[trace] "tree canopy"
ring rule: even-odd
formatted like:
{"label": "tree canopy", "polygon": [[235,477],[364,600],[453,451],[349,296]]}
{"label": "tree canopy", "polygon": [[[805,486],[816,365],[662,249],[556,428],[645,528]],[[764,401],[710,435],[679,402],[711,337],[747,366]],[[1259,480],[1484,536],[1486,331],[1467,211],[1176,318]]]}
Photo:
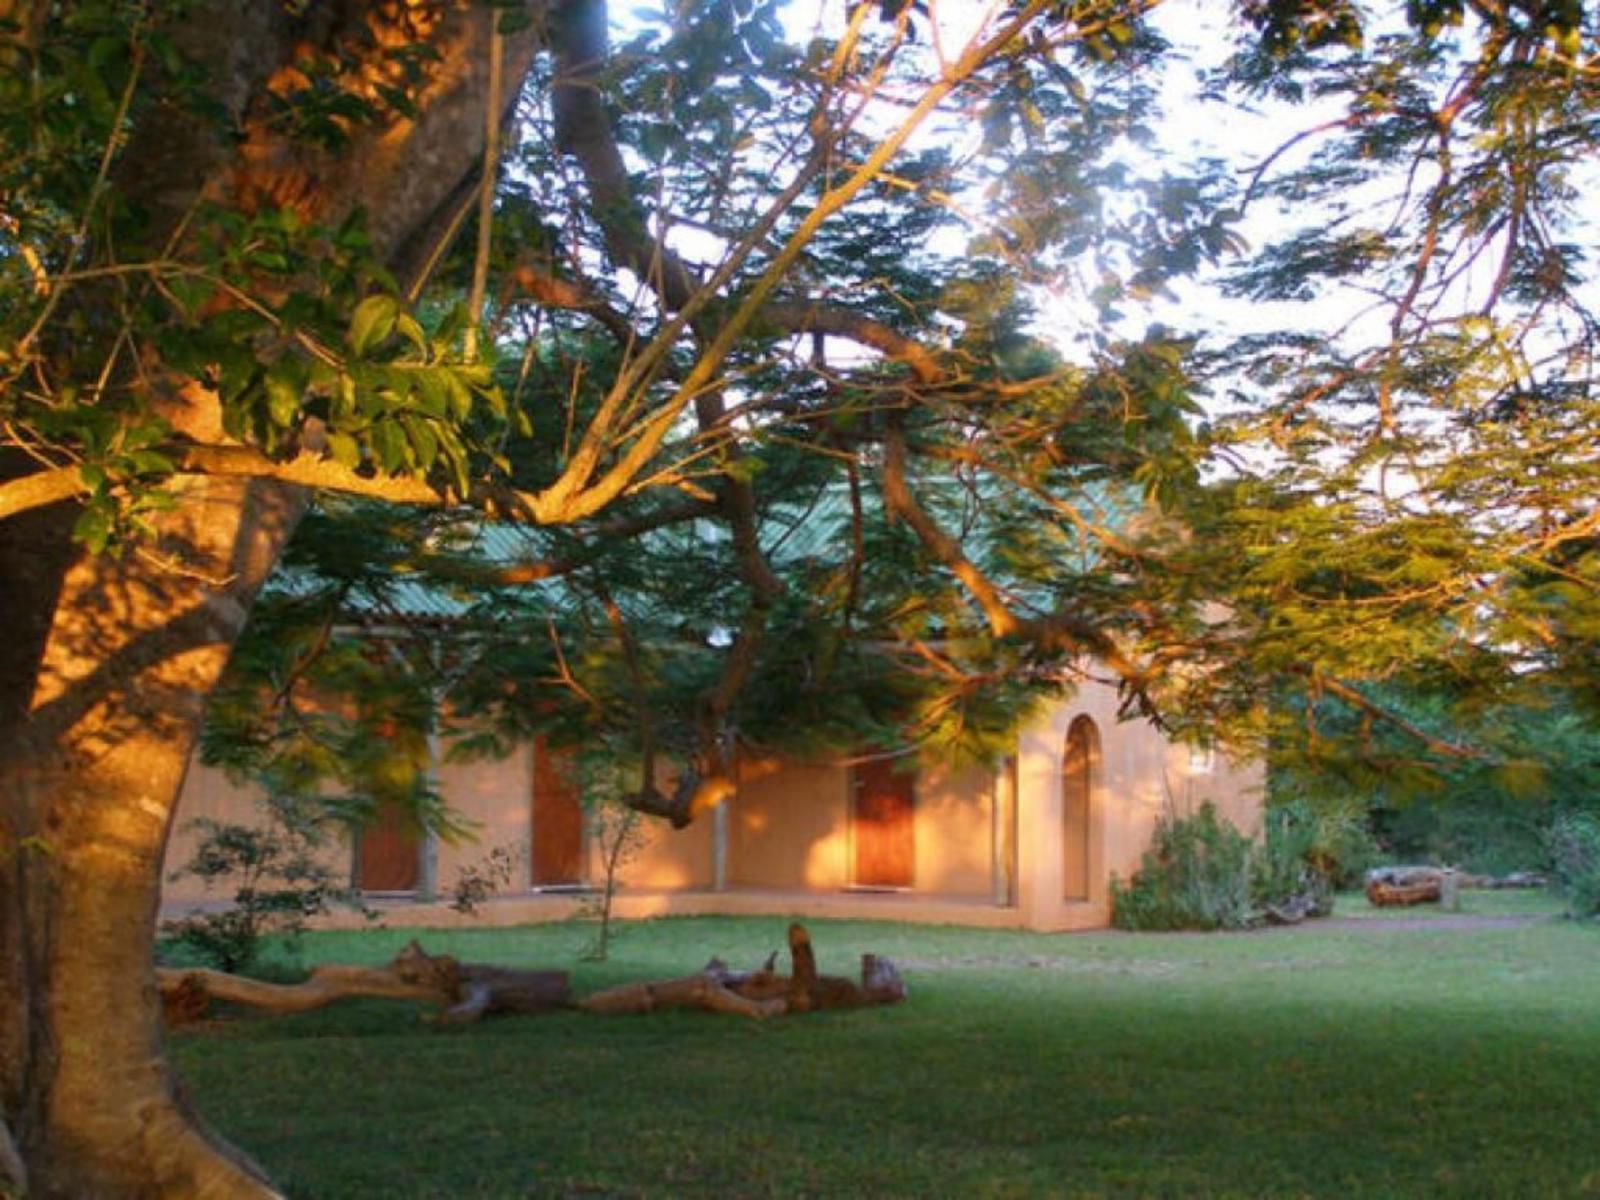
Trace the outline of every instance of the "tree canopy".
{"label": "tree canopy", "polygon": [[[1395,733],[1423,766],[1507,750],[1465,739],[1458,716],[1504,705],[1595,705],[1598,549],[1594,295],[1580,197],[1594,160],[1600,77],[1593,15],[1547,0],[1442,0],[1379,13],[1345,0],[1240,0],[1197,107],[1224,122],[1265,107],[1285,123],[1275,141],[1190,153],[1161,109],[1181,23],[1143,0],[787,5],[739,0],[667,7],[621,26],[602,2],[221,5],[196,0],[0,1],[0,604],[15,635],[0,651],[4,871],[0,950],[29,1000],[0,1004],[4,1120],[45,1189],[245,1193],[251,1172],[201,1144],[167,1100],[139,1138],[111,1134],[127,1096],[85,1097],[94,1066],[69,1026],[118,999],[94,977],[139,971],[160,846],[200,715],[264,579],[288,555],[215,706],[244,765],[310,777],[356,745],[298,703],[311,690],[358,692],[355,734],[429,727],[443,693],[467,734],[486,739],[538,729],[640,755],[635,803],[681,820],[713,792],[732,748],[923,742],[988,754],[1029,700],[1095,672],[1181,735],[1392,761]],[[338,637],[350,614],[409,616],[397,590],[422,581],[461,634],[445,654],[419,622],[382,660]],[[148,1005],[98,1035],[160,1061]],[[70,1013],[48,1007],[70,978],[100,998]],[[1397,687],[1449,698],[1445,708],[1390,703]],[[695,787],[662,795],[657,755]]]}
{"label": "tree canopy", "polygon": [[[213,751],[225,760],[285,771],[367,772],[371,712],[332,741],[291,708],[284,679],[318,676],[312,655],[342,619],[387,614],[391,633],[408,626],[392,597],[394,566],[455,595],[453,662],[386,663],[358,692],[391,709],[408,686],[447,700],[465,751],[540,727],[612,759],[634,752],[713,776],[734,743],[759,751],[918,745],[993,754],[1030,701],[1092,670],[1120,684],[1129,705],[1192,737],[1232,739],[1323,770],[1433,779],[1462,767],[1525,781],[1546,768],[1536,739],[1492,736],[1483,714],[1593,704],[1593,320],[1578,198],[1594,123],[1580,29],[1556,14],[1423,9],[1369,33],[1353,7],[1307,13],[1245,12],[1258,33],[1202,81],[1213,105],[1261,103],[1278,115],[1279,142],[1227,160],[1175,151],[1156,102],[1167,46],[1157,26],[1122,24],[1036,56],[1020,52],[968,107],[965,131],[935,113],[921,145],[808,242],[796,281],[782,283],[728,361],[723,386],[662,440],[653,489],[618,498],[601,524],[534,529],[473,562],[474,531],[456,521],[368,516],[369,532],[410,543],[350,553],[360,516],[319,515],[295,551],[302,587],[280,595],[218,712]],[[682,23],[635,28],[612,120],[563,175],[558,90],[527,114],[498,214],[509,235],[494,318],[515,394],[564,398],[531,405],[532,439],[508,441],[512,477],[530,489],[555,476],[591,413],[580,393],[626,371],[641,322],[680,306],[782,184],[760,147],[792,144],[813,109],[773,13],[713,8]],[[880,98],[913,84],[933,23],[914,8],[862,28],[887,46]],[[626,217],[565,225],[598,177],[632,164]],[[885,116],[869,104],[840,145],[864,160]],[[1161,299],[1162,325],[1129,340],[1142,301]],[[1234,312],[1207,330],[1179,297]],[[1079,305],[1050,304],[1050,289],[1088,278]],[[1395,689],[1433,696],[1420,720]],[[455,286],[467,289],[471,263],[463,242]],[[691,371],[696,326],[676,353]],[[671,230],[658,251],[646,227]]]}

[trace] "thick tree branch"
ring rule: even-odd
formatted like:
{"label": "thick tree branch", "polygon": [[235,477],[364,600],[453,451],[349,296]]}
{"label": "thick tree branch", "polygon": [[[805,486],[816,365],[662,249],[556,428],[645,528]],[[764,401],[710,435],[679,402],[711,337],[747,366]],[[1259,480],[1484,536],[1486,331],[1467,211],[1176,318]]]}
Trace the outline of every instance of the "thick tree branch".
{"label": "thick tree branch", "polygon": [[889,512],[906,522],[932,557],[957,577],[982,610],[992,635],[999,637],[1013,636],[1021,631],[1023,623],[1011,610],[998,590],[965,554],[959,542],[947,534],[917,500],[910,487],[906,473],[907,452],[904,433],[897,420],[891,420],[885,439],[882,484],[885,505]]}
{"label": "thick tree branch", "polygon": [[[824,223],[851,202],[880,173],[945,99],[1019,35],[1046,8],[1046,0],[1028,0],[986,38],[977,36],[872,152],[837,184],[827,189],[720,325],[671,396],[637,422],[638,434],[596,481],[591,478],[604,450],[614,449],[612,427],[624,412],[632,411],[668,346],[700,309],[738,271],[750,252],[823,165],[821,155],[814,156],[704,285],[688,301],[614,385],[564,475],[551,487],[548,503],[575,518],[595,512],[626,492],[656,453],[689,403],[715,383],[729,354],[758,317]],[[579,2],[577,12],[593,22],[595,10]],[[825,138],[818,141],[823,148],[832,144]]]}
{"label": "thick tree branch", "polygon": [[811,332],[848,339],[875,350],[890,359],[904,363],[918,383],[937,384],[945,375],[932,351],[919,342],[874,319],[844,307],[812,301],[775,301],[766,305],[757,317],[756,326],[769,326],[791,333]]}
{"label": "thick tree branch", "polygon": [[601,76],[608,63],[608,15],[605,0],[561,0],[551,12],[551,45],[556,67],[551,96],[557,150],[576,159],[587,183],[591,201],[590,210],[599,225],[609,256],[655,288],[667,310],[678,311],[688,305],[701,285],[686,265],[658,239],[652,236],[629,188],[628,172],[612,133],[601,95]]}
{"label": "thick tree branch", "polygon": [[0,483],[0,520],[77,496],[89,490],[83,482],[78,466],[70,466],[34,472]]}
{"label": "thick tree branch", "polygon": [[1482,755],[1473,749],[1438,738],[1393,710],[1369,699],[1354,687],[1339,680],[1318,673],[1304,672],[1310,678],[1312,686],[1332,695],[1364,713],[1391,725],[1419,742],[1432,753],[1459,761],[1480,759]]}
{"label": "thick tree branch", "polygon": [[[640,515],[601,523],[584,532],[602,544],[614,544],[664,527],[714,514],[714,506],[695,500],[660,507]],[[515,586],[568,575],[587,566],[592,559],[580,554],[544,558],[515,563],[482,575],[474,575],[474,581],[491,586]]]}
{"label": "thick tree branch", "polygon": [[882,483],[885,505],[891,513],[906,521],[927,552],[959,580],[981,609],[993,636],[1023,639],[1051,652],[1093,656],[1116,675],[1120,685],[1146,715],[1156,720],[1158,713],[1149,695],[1150,671],[1123,652],[1109,632],[1073,614],[1058,612],[1035,618],[1018,617],[989,577],[967,557],[959,541],[947,534],[917,500],[906,477],[906,442],[898,420],[891,419],[886,435]]}
{"label": "thick tree branch", "polygon": [[509,299],[515,291],[549,307],[582,312],[594,317],[621,346],[626,348],[636,340],[636,331],[630,321],[584,284],[560,278],[527,262],[521,262],[510,271],[506,279],[507,291],[503,299]]}
{"label": "thick tree branch", "polygon": [[[457,495],[444,485],[413,476],[369,475],[309,450],[285,460],[274,460],[252,447],[182,444],[161,449],[177,466],[178,473],[267,479],[403,505],[433,507],[459,504],[478,509],[497,518],[534,524],[562,524],[577,519],[576,506],[566,510],[550,502],[549,491],[535,492],[479,481],[472,484],[466,496]],[[0,484],[0,519],[89,492],[76,465],[36,472]]]}

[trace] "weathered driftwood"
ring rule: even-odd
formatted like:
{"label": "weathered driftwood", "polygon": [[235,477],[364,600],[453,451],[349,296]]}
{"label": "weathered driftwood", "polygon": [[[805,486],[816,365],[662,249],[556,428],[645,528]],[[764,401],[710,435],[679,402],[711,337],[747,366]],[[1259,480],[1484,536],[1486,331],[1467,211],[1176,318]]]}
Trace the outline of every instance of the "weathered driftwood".
{"label": "weathered driftwood", "polygon": [[[275,984],[205,969],[158,969],[158,981],[169,1022],[176,1024],[201,1019],[215,999],[281,1013],[301,1012],[349,998],[372,997],[426,1000],[441,1006],[441,1022],[469,1022],[494,1013],[538,1013],[572,1005],[566,972],[519,970],[480,964],[464,964],[450,956],[430,955],[414,940],[386,966],[377,968],[332,964],[316,967],[308,980],[294,984]],[[700,972],[681,978],[624,985],[581,998],[575,1006],[592,1013],[645,1013],[665,1008],[695,1008],[758,1019],[785,1014],[899,1002],[907,990],[892,960],[863,954],[860,981],[818,974],[809,935],[802,925],[792,924],[787,933],[793,968],[788,977],[775,973],[775,953],[760,970],[736,973],[715,957]]]}
{"label": "weathered driftwood", "polygon": [[345,999],[373,997],[430,1001],[443,1006],[442,1021],[470,1021],[493,1012],[543,1012],[569,1004],[571,994],[566,972],[518,970],[478,964],[462,964],[452,957],[429,955],[413,940],[387,966],[378,968],[333,964],[316,967],[307,980],[294,984],[275,984],[206,969],[157,968],[158,984],[169,1020],[176,1024],[201,1018],[215,999],[281,1013],[306,1011]]}
{"label": "weathered driftwood", "polygon": [[1369,902],[1375,906],[1406,906],[1440,901],[1443,884],[1443,873],[1439,868],[1425,867],[1384,867],[1371,870],[1366,875],[1365,890]]}
{"label": "weathered driftwood", "polygon": [[787,1009],[784,996],[750,997],[725,985],[715,973],[703,971],[692,975],[675,979],[624,985],[592,994],[579,1000],[578,1007],[589,1012],[603,1014],[632,1014],[647,1013],[666,1008],[695,1008],[758,1019],[779,1015]]}
{"label": "weathered driftwood", "polygon": [[734,973],[715,957],[698,973],[677,979],[625,985],[582,998],[577,1005],[586,1011],[610,1014],[639,1014],[672,1007],[698,1008],[758,1019],[822,1009],[847,1008],[898,1002],[906,997],[905,983],[891,960],[874,955],[862,955],[861,982],[819,974],[808,932],[800,924],[792,924],[787,931],[792,963],[790,976],[780,976],[774,972],[775,955],[758,972]]}

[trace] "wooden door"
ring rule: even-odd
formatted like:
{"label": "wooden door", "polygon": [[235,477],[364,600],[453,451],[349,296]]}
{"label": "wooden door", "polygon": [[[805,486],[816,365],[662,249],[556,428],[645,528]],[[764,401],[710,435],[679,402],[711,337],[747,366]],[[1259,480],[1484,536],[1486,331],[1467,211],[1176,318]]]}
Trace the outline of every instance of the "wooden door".
{"label": "wooden door", "polygon": [[915,773],[911,771],[896,771],[897,759],[862,763],[855,768],[852,812],[853,884],[862,887],[909,888],[913,884],[915,859],[914,816]]}
{"label": "wooden door", "polygon": [[1091,880],[1090,853],[1092,802],[1098,738],[1094,722],[1086,716],[1079,716],[1072,721],[1068,731],[1062,765],[1062,793],[1064,850],[1063,871],[1063,898],[1070,901],[1089,900]]}
{"label": "wooden door", "polygon": [[582,882],[583,815],[574,768],[569,754],[550,749],[542,736],[535,739],[531,831],[532,849],[530,865],[531,882],[534,887],[572,885]]}
{"label": "wooden door", "polygon": [[381,804],[373,821],[362,829],[358,838],[357,883],[360,890],[367,892],[409,892],[415,890],[419,878],[420,838],[415,821],[396,804]]}

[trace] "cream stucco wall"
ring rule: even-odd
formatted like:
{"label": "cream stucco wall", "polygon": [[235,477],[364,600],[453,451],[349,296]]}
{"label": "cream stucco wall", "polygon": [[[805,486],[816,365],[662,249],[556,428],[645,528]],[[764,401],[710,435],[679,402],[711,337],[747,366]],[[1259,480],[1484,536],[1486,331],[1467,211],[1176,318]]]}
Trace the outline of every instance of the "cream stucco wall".
{"label": "cream stucco wall", "polygon": [[433,877],[436,890],[449,892],[463,869],[481,864],[491,851],[504,847],[516,857],[517,872],[510,885],[517,890],[528,886],[529,827],[531,819],[533,763],[531,746],[520,746],[504,759],[441,763],[436,770],[436,787],[445,801],[461,815],[468,827],[467,836],[455,842],[439,841],[429,852],[433,857]]}
{"label": "cream stucco wall", "polygon": [[[789,765],[778,771],[755,770],[747,774],[729,808],[728,881],[735,886],[758,886],[833,891],[851,886],[852,858],[850,820],[852,773],[846,765]],[[993,893],[992,776],[980,768],[934,768],[917,773],[913,804],[914,863],[911,890],[952,897],[988,897]]]}
{"label": "cream stucco wall", "polygon": [[[703,819],[682,830],[675,830],[666,822],[645,818],[639,824],[642,843],[634,854],[619,870],[619,879],[624,887],[658,890],[678,890],[710,887],[713,881],[714,821]],[[591,838],[587,847],[587,879],[598,884],[604,877],[601,845]]]}
{"label": "cream stucco wall", "polygon": [[[1154,727],[1144,720],[1118,721],[1116,690],[1106,685],[1086,682],[1072,699],[1044,713],[1022,732],[1018,748],[1018,819],[1019,901],[1026,926],[1045,930],[1101,927],[1110,921],[1109,882],[1112,873],[1126,880],[1136,868],[1159,817],[1168,811],[1186,815],[1208,799],[1220,812],[1249,833],[1258,828],[1263,776],[1259,764],[1230,764],[1219,752],[1209,770],[1197,772],[1189,747],[1169,743]],[[1066,846],[1061,773],[1068,728],[1080,714],[1094,721],[1100,749],[1093,767],[1089,833],[1090,890],[1088,900],[1066,900],[1064,873]]]}
{"label": "cream stucco wall", "polygon": [[914,805],[915,863],[913,890],[945,896],[990,897],[994,894],[993,812],[994,776],[990,771],[975,767],[964,768],[932,767],[918,773]]}
{"label": "cream stucco wall", "polygon": [[744,771],[737,795],[729,802],[728,833],[728,883],[737,886],[760,886],[790,889],[839,889],[849,884],[848,800],[849,772],[841,766],[792,764],[779,770],[762,763]]}
{"label": "cream stucco wall", "polygon": [[[918,775],[914,802],[915,862],[912,889],[882,911],[914,919],[912,906],[925,900],[954,921],[1048,929],[1092,928],[1108,923],[1108,877],[1131,875],[1161,813],[1191,811],[1207,799],[1239,827],[1253,832],[1259,825],[1262,773],[1259,765],[1232,763],[1219,753],[1210,763],[1167,741],[1145,721],[1117,722],[1115,690],[1088,683],[1070,701],[1044,711],[1021,732],[1012,776],[973,769],[926,767]],[[646,845],[622,870],[623,888],[651,912],[649,896],[695,893],[716,898],[711,911],[740,911],[758,888],[772,895],[843,897],[851,883],[850,770],[843,765],[746,764],[737,794],[715,813],[681,832],[648,820]],[[520,894],[528,887],[533,751],[525,746],[499,762],[445,763],[438,768],[439,790],[472,826],[466,841],[430,847],[432,880],[446,897],[460,872],[500,845],[518,854],[519,874],[505,891]],[[1093,719],[1098,735],[1089,828],[1089,899],[1066,900],[1061,772],[1068,726],[1079,714]],[[189,858],[196,839],[187,824],[197,816],[242,823],[260,822],[255,796],[196,762],[186,782],[166,863],[168,875]],[[208,892],[193,878],[166,883],[162,899],[169,908],[228,899],[227,890]],[[324,852],[329,866],[346,878],[352,861],[349,845],[339,840]],[[600,879],[599,848],[591,840],[586,849],[590,881]],[[716,867],[719,840],[724,850],[722,880]]]}
{"label": "cream stucco wall", "polygon": [[[512,891],[530,886],[530,848],[540,831],[532,826],[534,747],[521,746],[502,760],[440,765],[438,773],[439,793],[473,826],[470,838],[454,845],[440,844],[437,848],[437,889],[448,892],[462,868],[480,862],[493,847],[510,847],[518,857],[518,873],[509,886]],[[619,869],[619,878],[625,886],[668,890],[711,886],[713,876],[713,830],[711,821],[698,822],[685,830],[675,830],[665,823],[645,818],[641,823],[642,843]],[[602,846],[586,827],[583,852],[587,879],[594,882],[604,877]]]}
{"label": "cream stucco wall", "polygon": [[[203,880],[181,873],[204,835],[193,826],[198,819],[260,828],[267,824],[259,789],[233,783],[222,770],[201,764],[196,757],[189,766],[164,858],[162,898],[164,903],[203,904],[230,901],[233,887],[224,881],[208,890]],[[333,835],[317,856],[338,878],[348,878],[351,867],[351,851],[347,840]]]}

